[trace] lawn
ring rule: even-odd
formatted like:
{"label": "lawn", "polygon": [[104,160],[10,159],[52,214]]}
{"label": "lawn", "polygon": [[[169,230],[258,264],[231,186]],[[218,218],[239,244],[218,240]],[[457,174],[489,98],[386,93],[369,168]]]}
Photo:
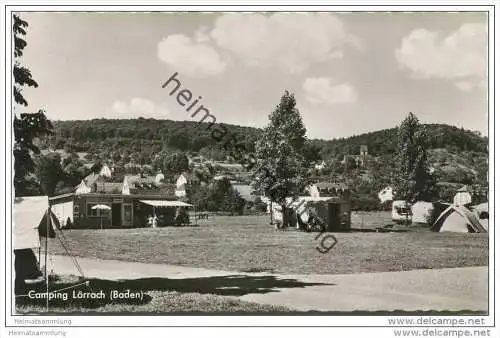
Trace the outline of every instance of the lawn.
{"label": "lawn", "polygon": [[219,313],[223,314],[228,313],[234,314],[243,313],[255,313],[257,314],[266,313],[270,314],[276,312],[291,312],[292,310],[284,307],[247,302],[238,300],[228,297],[214,295],[193,293],[184,293],[173,291],[152,291],[147,293],[148,301],[141,304],[132,304],[112,302],[95,305],[88,301],[77,304],[68,304],[49,305],[49,312],[47,313],[44,304],[31,304],[29,303],[16,305],[16,310],[18,314],[61,314],[67,315],[73,313],[77,314],[88,313],[102,314],[137,313],[157,314],[174,313],[178,314],[211,313]]}
{"label": "lawn", "polygon": [[[327,247],[331,242],[331,238],[326,238],[329,234],[299,232],[294,230],[281,231],[273,229],[266,216],[216,216],[197,227],[183,227],[89,230],[69,230],[63,231],[65,241],[76,256],[150,263],[162,263],[231,271],[254,272],[270,272],[288,274],[346,274],[364,272],[395,271],[470,266],[486,266],[488,262],[488,234],[479,234],[437,233],[426,231],[391,232],[387,233],[363,232],[335,233],[338,242],[331,250],[323,254],[317,250],[322,239]],[[49,241],[49,251],[54,254],[67,254],[56,238]],[[364,227],[373,227],[373,223],[383,223],[378,214],[374,215],[371,226],[369,214],[364,214]]]}

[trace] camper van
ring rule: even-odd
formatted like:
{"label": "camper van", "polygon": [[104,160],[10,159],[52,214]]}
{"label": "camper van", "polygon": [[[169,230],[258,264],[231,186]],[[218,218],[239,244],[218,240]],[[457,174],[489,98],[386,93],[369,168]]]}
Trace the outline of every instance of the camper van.
{"label": "camper van", "polygon": [[392,219],[395,223],[402,224],[410,224],[412,221],[412,214],[411,205],[401,200],[396,200],[398,201],[393,201],[392,206]]}

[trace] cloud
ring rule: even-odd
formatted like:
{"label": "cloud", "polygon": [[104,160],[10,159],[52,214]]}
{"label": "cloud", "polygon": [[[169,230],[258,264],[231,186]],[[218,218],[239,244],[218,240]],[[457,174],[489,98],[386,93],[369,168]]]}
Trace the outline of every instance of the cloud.
{"label": "cloud", "polygon": [[252,13],[226,13],[217,18],[213,26],[202,25],[190,36],[182,34],[169,35],[158,44],[158,58],[181,73],[191,76],[207,76],[219,74],[228,68],[229,62],[237,62],[250,67],[271,68],[276,68],[293,73],[299,73],[305,70],[315,63],[342,58],[346,45],[362,51],[364,45],[362,39],[347,33],[343,24],[336,16],[328,13],[283,13],[268,15]]}
{"label": "cloud", "polygon": [[355,89],[350,85],[345,83],[341,84],[333,84],[332,78],[320,77],[315,78],[311,77],[305,80],[303,84],[303,88],[305,91],[307,100],[313,103],[325,103],[329,104],[348,103],[353,102],[357,100],[357,95]]}
{"label": "cloud", "polygon": [[436,32],[423,29],[414,30],[402,40],[401,46],[395,52],[396,59],[402,67],[411,71],[412,76],[425,79],[438,78],[453,81],[457,88],[465,91],[469,91],[476,87],[482,87],[486,84],[487,62],[487,25],[476,23],[466,23],[445,37]]}
{"label": "cloud", "polygon": [[247,13],[240,14],[234,13],[229,13],[218,17],[211,32],[211,37],[220,48],[231,53],[235,58],[248,66],[269,68],[275,67],[294,73],[300,73],[315,63],[343,57],[343,49],[347,44],[359,49],[363,47],[360,39],[347,33],[343,24],[336,16],[326,13],[281,13],[270,15]]}
{"label": "cloud", "polygon": [[136,118],[140,117],[147,118],[156,118],[163,119],[168,117],[168,112],[166,108],[157,104],[150,100],[142,98],[134,98],[127,102],[120,100],[115,101],[112,105],[110,109],[108,109],[108,118]]}
{"label": "cloud", "polygon": [[201,76],[199,77],[214,75],[218,74],[224,71],[227,65],[226,61],[222,58],[218,51],[207,42],[208,36],[201,28],[196,34],[195,38],[180,34],[171,35],[163,39],[158,45],[158,58],[170,66],[181,74],[185,74],[189,76]]}

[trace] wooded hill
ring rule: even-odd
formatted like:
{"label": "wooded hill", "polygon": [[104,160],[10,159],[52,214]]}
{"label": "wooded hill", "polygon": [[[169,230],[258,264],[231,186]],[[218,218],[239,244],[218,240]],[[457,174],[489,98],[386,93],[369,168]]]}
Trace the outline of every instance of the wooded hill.
{"label": "wooded hill", "polygon": [[[124,153],[143,153],[157,152],[163,149],[168,149],[192,152],[213,153],[216,160],[221,160],[226,157],[222,146],[224,142],[218,142],[211,137],[207,123],[200,123],[193,121],[179,121],[148,119],[140,119],[116,120],[102,119],[71,121],[54,121],[55,134],[43,140],[42,148],[64,149],[70,152],[84,152],[107,155],[103,158],[109,158],[110,152],[117,151]],[[392,154],[396,151],[397,135],[397,127],[348,137],[329,140],[322,140],[314,139],[309,141],[318,151],[321,159],[327,160],[333,157],[349,154],[358,154],[360,145],[367,145],[370,154],[374,156],[380,156]],[[488,154],[488,139],[474,132],[452,126],[440,124],[427,124],[430,149],[445,149],[453,153],[469,151]],[[223,126],[241,142],[245,144],[249,152],[253,152],[255,143],[259,136],[259,129],[226,124],[217,124]]]}

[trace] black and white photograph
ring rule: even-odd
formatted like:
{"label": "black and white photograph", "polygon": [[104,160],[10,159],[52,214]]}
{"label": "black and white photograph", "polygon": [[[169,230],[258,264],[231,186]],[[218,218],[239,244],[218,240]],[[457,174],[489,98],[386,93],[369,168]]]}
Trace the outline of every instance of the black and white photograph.
{"label": "black and white photograph", "polygon": [[6,101],[5,138],[5,191],[6,323],[19,328],[49,320],[50,326],[93,326],[92,319],[107,317],[99,325],[163,326],[190,325],[203,321],[203,325],[346,326],[391,326],[387,336],[494,336],[494,130],[494,9],[493,2],[474,7],[400,8],[267,6],[255,7],[135,7],[5,6]]}

